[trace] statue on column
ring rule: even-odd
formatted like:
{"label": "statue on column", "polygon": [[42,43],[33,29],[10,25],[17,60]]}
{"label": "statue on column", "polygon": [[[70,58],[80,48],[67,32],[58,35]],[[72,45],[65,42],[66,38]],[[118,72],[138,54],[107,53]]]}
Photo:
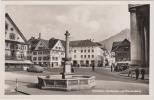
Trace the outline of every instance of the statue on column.
{"label": "statue on column", "polygon": [[69,53],[69,38],[70,34],[67,30],[65,34],[64,33],[66,41],[65,48],[65,59],[64,63],[65,61],[64,66],[62,76],[63,79],[70,78],[71,78],[72,73],[71,72],[71,59]]}

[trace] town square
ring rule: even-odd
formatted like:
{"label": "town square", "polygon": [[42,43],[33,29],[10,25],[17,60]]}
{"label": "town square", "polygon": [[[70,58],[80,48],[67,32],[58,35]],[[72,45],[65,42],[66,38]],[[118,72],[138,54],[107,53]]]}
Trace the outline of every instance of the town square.
{"label": "town square", "polygon": [[10,5],[6,6],[5,21],[5,95],[149,95],[149,54],[150,52],[149,47],[150,29],[149,31],[150,23],[150,4],[126,4],[122,5],[83,5],[81,6],[77,5],[73,6],[69,5],[17,5],[19,6]]}

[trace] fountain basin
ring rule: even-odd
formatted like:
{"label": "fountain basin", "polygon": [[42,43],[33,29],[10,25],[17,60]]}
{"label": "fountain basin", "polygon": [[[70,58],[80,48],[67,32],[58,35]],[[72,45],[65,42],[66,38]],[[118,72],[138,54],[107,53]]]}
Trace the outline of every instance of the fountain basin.
{"label": "fountain basin", "polygon": [[68,91],[75,90],[90,89],[94,87],[95,87],[96,83],[95,85],[95,76],[81,75],[72,75],[72,77],[71,78],[63,79],[62,80],[61,75],[49,75],[51,76],[46,77],[48,76],[39,76],[38,79],[38,86],[40,89],[44,89],[48,88],[56,90],[61,90]]}

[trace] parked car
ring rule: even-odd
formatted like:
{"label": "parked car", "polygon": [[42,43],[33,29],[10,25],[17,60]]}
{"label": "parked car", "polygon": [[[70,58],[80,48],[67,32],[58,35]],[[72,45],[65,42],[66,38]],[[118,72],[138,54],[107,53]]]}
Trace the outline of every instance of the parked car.
{"label": "parked car", "polygon": [[28,68],[27,69],[28,72],[35,72],[42,73],[44,70],[44,68],[38,65],[34,65]]}

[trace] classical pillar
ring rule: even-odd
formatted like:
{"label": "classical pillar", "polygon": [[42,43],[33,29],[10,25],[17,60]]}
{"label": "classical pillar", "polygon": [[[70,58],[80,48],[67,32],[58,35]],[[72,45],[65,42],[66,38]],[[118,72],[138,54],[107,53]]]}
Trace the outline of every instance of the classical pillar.
{"label": "classical pillar", "polygon": [[149,18],[150,14],[149,16],[149,10],[150,6],[148,5],[129,5],[130,16],[131,32],[131,63],[139,66],[140,67],[148,67],[149,65]]}
{"label": "classical pillar", "polygon": [[66,41],[65,48],[65,62],[63,71],[62,76],[63,80],[64,79],[73,77],[70,75],[72,74],[71,71],[71,61],[69,53],[69,39],[70,33],[67,31],[66,30],[65,37]]}
{"label": "classical pillar", "polygon": [[129,9],[130,13],[130,21],[131,27],[130,25],[131,29],[131,35],[130,33],[131,37],[131,64],[140,66],[140,64],[141,66],[143,62],[142,55],[143,57],[142,50],[143,50],[142,47],[142,38],[140,37],[142,37],[140,32],[139,29],[138,24],[139,26],[139,21],[138,21],[136,12],[136,8],[132,7],[134,8],[131,8]]}

